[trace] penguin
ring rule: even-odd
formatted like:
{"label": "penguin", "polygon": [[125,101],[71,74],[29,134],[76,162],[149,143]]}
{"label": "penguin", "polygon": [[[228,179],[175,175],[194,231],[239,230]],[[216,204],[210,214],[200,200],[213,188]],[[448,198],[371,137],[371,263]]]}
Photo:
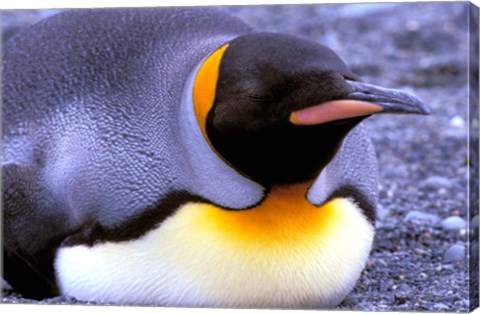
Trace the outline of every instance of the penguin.
{"label": "penguin", "polygon": [[361,81],[331,49],[316,42],[285,34],[259,32],[221,7],[190,8],[92,9],[66,11],[41,21],[5,43],[3,51],[2,95],[3,159],[3,277],[17,292],[33,300],[65,295],[81,300],[124,304],[199,307],[264,308],[330,308],[340,303],[355,285],[367,261],[373,239],[378,180],[375,152],[362,121],[373,114],[390,113],[429,114],[428,106],[419,99],[403,91],[375,86]]}

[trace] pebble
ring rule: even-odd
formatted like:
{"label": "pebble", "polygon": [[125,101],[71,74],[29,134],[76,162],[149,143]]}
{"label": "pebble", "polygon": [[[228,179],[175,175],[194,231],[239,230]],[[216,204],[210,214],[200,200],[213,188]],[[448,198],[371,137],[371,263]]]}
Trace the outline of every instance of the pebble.
{"label": "pebble", "polygon": [[412,289],[409,284],[403,283],[399,285],[396,290],[398,290],[400,295],[409,295],[411,293]]}
{"label": "pebble", "polygon": [[452,181],[450,179],[438,176],[431,176],[423,181],[421,184],[421,187],[429,189],[439,189],[443,188],[446,189],[450,189],[453,185]]}
{"label": "pebble", "polygon": [[414,252],[415,251],[418,254],[422,256],[429,256],[431,255],[430,252],[427,251],[420,248],[415,248]]}
{"label": "pebble", "polygon": [[418,211],[411,211],[404,217],[404,222],[410,222],[414,224],[425,224],[436,225],[439,223],[440,219],[439,217],[433,214],[426,213]]}
{"label": "pebble", "polygon": [[443,220],[441,223],[442,228],[449,231],[454,231],[458,230],[467,228],[467,223],[463,218],[456,216],[452,216]]}
{"label": "pebble", "polygon": [[442,303],[435,303],[434,306],[435,309],[438,310],[449,310],[450,308],[450,307]]}
{"label": "pebble", "polygon": [[465,120],[462,117],[458,116],[454,116],[450,121],[450,126],[460,128],[464,128],[466,124]]}
{"label": "pebble", "polygon": [[376,212],[377,218],[378,220],[383,221],[390,215],[390,213],[389,209],[385,207],[380,205],[377,209],[377,214]]}
{"label": "pebble", "polygon": [[443,260],[444,263],[451,263],[456,262],[462,260],[465,256],[465,250],[464,245],[458,243],[453,245],[445,252],[445,254]]}
{"label": "pebble", "polygon": [[419,274],[419,278],[423,280],[429,277],[428,276],[426,273],[422,272]]}

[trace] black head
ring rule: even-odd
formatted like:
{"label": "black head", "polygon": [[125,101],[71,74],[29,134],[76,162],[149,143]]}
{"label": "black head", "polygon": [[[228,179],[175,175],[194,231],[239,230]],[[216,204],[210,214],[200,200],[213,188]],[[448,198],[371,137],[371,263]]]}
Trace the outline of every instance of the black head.
{"label": "black head", "polygon": [[194,90],[194,102],[198,119],[204,134],[216,151],[235,168],[245,175],[262,184],[267,185],[300,182],[315,178],[321,170],[334,156],[347,133],[369,114],[382,111],[384,106],[373,101],[366,102],[360,97],[348,97],[355,94],[370,95],[371,93],[359,92],[359,85],[372,86],[356,82],[358,79],[335,53],[323,45],[291,36],[271,33],[257,33],[238,37],[212,54],[203,64],[196,79]]}

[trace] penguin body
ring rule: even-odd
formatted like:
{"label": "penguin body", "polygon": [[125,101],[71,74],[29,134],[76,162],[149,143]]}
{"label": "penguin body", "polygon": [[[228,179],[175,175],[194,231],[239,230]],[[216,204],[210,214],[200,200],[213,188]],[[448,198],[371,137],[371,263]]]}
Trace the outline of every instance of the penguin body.
{"label": "penguin body", "polygon": [[[5,44],[3,60],[3,243],[5,280],[27,297],[44,298],[63,293],[80,299],[133,304],[181,306],[264,307],[330,307],[337,304],[351,291],[367,260],[373,237],[374,212],[377,201],[377,168],[374,151],[360,120],[377,111],[427,112],[417,99],[394,96],[415,104],[413,110],[386,100],[384,90],[372,89],[382,95],[373,99],[370,85],[357,82],[357,77],[326,47],[285,35],[260,33],[223,10],[210,8],[156,9],[83,10],[63,13],[36,24]],[[341,108],[335,114],[324,111],[332,106]],[[302,62],[285,63],[292,58]]]}

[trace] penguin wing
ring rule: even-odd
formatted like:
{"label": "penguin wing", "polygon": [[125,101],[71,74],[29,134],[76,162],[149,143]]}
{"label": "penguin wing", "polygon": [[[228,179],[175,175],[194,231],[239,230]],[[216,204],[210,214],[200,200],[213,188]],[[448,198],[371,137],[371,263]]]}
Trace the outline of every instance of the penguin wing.
{"label": "penguin wing", "polygon": [[[58,197],[52,193],[43,178],[45,158],[42,152],[42,144],[38,142],[38,136],[43,133],[30,115],[31,111],[22,108],[22,97],[10,97],[12,88],[9,71],[4,71],[2,85],[2,108],[5,113],[2,117],[2,186],[3,202],[2,210],[3,276],[5,280],[15,287],[16,291],[26,296],[39,299],[52,296],[57,293],[53,269],[54,248],[68,235],[76,231],[78,227],[70,212],[58,201]],[[4,58],[4,68],[8,63],[8,58]]]}
{"label": "penguin wing", "polygon": [[19,292],[24,295],[28,295],[34,298],[42,298],[54,295],[56,292],[52,261],[55,253],[54,247],[58,246],[65,236],[75,231],[78,226],[69,212],[64,210],[64,206],[59,206],[55,196],[48,192],[38,174],[39,168],[34,165],[7,164],[2,167],[3,180],[3,270],[4,278]]}

